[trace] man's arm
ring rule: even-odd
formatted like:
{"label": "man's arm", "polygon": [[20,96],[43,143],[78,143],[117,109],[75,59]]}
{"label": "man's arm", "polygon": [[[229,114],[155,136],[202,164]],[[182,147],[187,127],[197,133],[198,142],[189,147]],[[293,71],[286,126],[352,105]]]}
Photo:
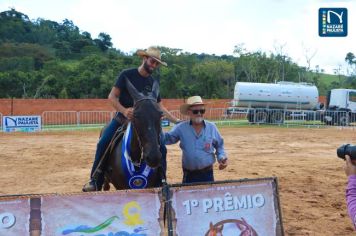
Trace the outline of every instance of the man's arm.
{"label": "man's arm", "polygon": [[180,136],[181,132],[179,126],[180,125],[176,125],[168,132],[163,132],[165,144],[168,145],[178,143],[176,142],[180,141]]}
{"label": "man's arm", "polygon": [[346,175],[348,176],[348,183],[346,191],[347,208],[348,210],[349,215],[356,230],[356,166],[349,156],[346,156],[345,167],[344,167]]}
{"label": "man's arm", "polygon": [[160,108],[163,112],[166,118],[173,123],[179,123],[180,120],[176,117],[171,114],[163,105],[162,102],[157,103],[159,104]]}
{"label": "man's arm", "polygon": [[346,191],[346,195],[347,205],[348,212],[353,224],[356,230],[356,175],[350,175],[348,178],[348,183]]}
{"label": "man's arm", "polygon": [[133,116],[133,108],[125,108],[119,101],[120,89],[116,87],[112,87],[112,89],[109,94],[108,97],[109,101],[110,99],[111,104],[115,110],[121,113],[127,118],[130,120]]}
{"label": "man's arm", "polygon": [[213,144],[216,150],[216,154],[219,165],[219,169],[221,170],[226,168],[228,164],[227,156],[224,147],[224,141],[220,133],[215,125],[213,126],[214,130],[214,136],[215,141]]}

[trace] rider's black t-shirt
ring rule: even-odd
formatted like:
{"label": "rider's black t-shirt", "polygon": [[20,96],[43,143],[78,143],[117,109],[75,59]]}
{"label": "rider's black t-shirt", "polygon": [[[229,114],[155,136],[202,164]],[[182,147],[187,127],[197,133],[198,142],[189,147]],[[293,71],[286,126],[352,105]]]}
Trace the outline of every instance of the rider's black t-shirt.
{"label": "rider's black t-shirt", "polygon": [[[125,77],[127,77],[132,84],[138,91],[143,93],[145,96],[148,92],[152,92],[152,88],[154,80],[153,76],[145,77],[141,76],[139,73],[137,68],[133,68],[131,69],[127,69],[122,71],[118,77],[114,86],[120,89],[119,101],[125,108],[132,107],[134,102],[126,87],[126,82]],[[158,94],[157,100],[158,104],[161,101],[160,94]]]}

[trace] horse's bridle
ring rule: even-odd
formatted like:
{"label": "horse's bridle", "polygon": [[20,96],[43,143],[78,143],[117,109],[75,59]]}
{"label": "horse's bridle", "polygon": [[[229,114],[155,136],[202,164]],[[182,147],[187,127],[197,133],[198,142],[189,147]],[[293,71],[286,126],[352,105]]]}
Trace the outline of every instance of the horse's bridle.
{"label": "horse's bridle", "polygon": [[138,143],[139,145],[140,153],[140,157],[138,162],[133,161],[131,157],[131,155],[130,153],[128,160],[129,158],[129,162],[130,160],[134,166],[139,167],[141,166],[141,164],[143,157],[142,159],[143,155],[143,148],[138,134],[136,129],[134,125],[132,125],[133,130],[136,134]]}
{"label": "horse's bridle", "polygon": [[[129,161],[131,161],[134,166],[139,167],[140,167],[142,162],[143,156],[143,150],[142,143],[139,136],[137,131],[134,125],[132,124],[133,131],[134,131],[137,137],[137,139],[141,153],[140,155],[139,162],[134,162],[131,157],[131,155],[129,155]],[[136,108],[138,103],[139,103],[145,100],[151,100],[157,103],[157,100],[155,98],[151,97],[143,97],[136,101],[135,102],[133,107],[135,111]],[[159,144],[160,146],[160,142],[158,142]]]}

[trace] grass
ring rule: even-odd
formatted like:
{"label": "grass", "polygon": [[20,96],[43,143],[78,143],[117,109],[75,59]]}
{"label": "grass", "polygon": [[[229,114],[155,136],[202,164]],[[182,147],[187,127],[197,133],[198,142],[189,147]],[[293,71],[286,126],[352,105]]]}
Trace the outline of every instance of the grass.
{"label": "grass", "polygon": [[42,131],[60,131],[77,130],[99,130],[104,127],[105,124],[85,124],[83,125],[48,125],[42,126]]}
{"label": "grass", "polygon": [[321,78],[320,76],[320,81],[321,81],[328,87],[330,87],[332,82],[335,82],[343,84],[343,83],[346,79],[347,77],[343,75],[340,75],[340,78],[338,75],[324,74],[320,74]]}

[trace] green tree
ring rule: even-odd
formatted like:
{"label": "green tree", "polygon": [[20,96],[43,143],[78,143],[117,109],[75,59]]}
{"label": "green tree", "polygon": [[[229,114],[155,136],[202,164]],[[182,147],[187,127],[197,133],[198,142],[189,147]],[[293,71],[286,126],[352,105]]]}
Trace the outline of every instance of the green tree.
{"label": "green tree", "polygon": [[111,36],[108,34],[104,33],[100,33],[97,39],[94,40],[94,41],[99,48],[104,52],[108,50],[108,49],[112,47]]}

